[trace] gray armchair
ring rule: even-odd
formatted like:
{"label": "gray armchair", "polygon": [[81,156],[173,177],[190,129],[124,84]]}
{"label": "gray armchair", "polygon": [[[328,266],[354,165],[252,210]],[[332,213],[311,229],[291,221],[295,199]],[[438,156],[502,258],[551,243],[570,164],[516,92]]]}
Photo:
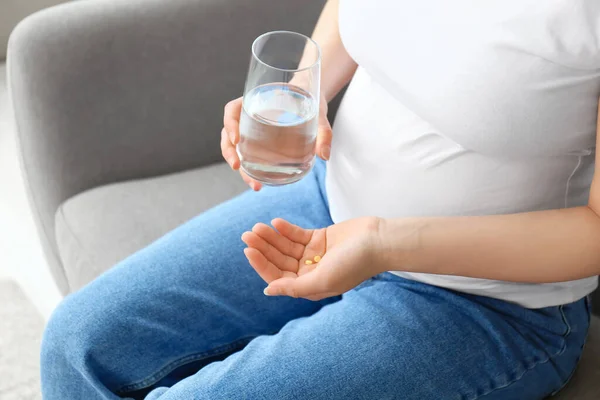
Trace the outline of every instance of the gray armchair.
{"label": "gray armchair", "polygon": [[76,290],[129,254],[142,247],[196,214],[244,190],[246,186],[221,163],[219,144],[223,105],[242,93],[253,39],[267,30],[286,29],[310,33],[324,1],[244,0],[87,0],[69,3],[34,14],[19,25],[12,35],[9,46],[8,70],[24,169],[39,230],[56,281],[63,294]]}
{"label": "gray armchair", "polygon": [[[63,295],[76,290],[119,261],[195,215],[245,189],[243,182],[220,159],[219,142],[223,104],[241,94],[253,38],[266,31],[281,29],[310,33],[325,1],[319,0],[87,0],[67,3],[30,16],[16,28],[10,39],[8,61],[9,86],[15,110],[22,165],[39,234],[54,278]],[[580,369],[573,381],[559,398],[600,399],[600,322],[596,319]]]}

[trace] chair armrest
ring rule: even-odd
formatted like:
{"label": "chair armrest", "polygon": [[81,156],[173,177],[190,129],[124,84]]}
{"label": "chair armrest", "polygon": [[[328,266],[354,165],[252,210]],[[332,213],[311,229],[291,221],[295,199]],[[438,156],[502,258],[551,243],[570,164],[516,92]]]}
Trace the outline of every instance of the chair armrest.
{"label": "chair armrest", "polygon": [[61,275],[54,237],[54,214],[61,203],[76,194],[102,184],[174,172],[220,161],[219,144],[223,107],[226,102],[242,94],[253,38],[266,31],[281,29],[310,33],[324,4],[323,0],[299,1],[295,0],[87,0],[67,3],[41,11],[27,18],[16,27],[10,38],[8,53],[9,88],[14,107],[23,169],[44,246],[61,290],[68,291],[66,280]]}

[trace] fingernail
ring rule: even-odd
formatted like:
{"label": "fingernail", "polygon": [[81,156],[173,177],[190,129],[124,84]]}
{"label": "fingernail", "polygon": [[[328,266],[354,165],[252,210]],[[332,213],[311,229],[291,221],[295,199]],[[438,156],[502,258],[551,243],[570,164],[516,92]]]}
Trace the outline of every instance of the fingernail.
{"label": "fingernail", "polygon": [[330,146],[324,146],[321,151],[321,158],[325,160],[329,160],[330,156],[331,148]]}
{"label": "fingernail", "polygon": [[270,296],[269,289],[269,287],[266,287],[263,291],[264,295],[269,296]]}

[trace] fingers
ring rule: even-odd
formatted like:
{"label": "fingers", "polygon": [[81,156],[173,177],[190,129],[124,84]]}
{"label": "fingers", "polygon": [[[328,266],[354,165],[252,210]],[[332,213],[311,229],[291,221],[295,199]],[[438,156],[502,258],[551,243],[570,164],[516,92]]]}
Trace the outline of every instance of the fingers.
{"label": "fingers", "polygon": [[[231,144],[225,128],[223,128],[221,134],[221,148],[222,154],[224,158],[233,170],[239,170],[240,168],[240,161],[236,151],[235,146]],[[262,184],[248,176],[246,173],[241,170],[239,172],[242,178],[251,189],[255,191],[259,191],[262,187]]]}
{"label": "fingers", "polygon": [[[324,160],[329,160],[331,151],[332,136],[332,129],[329,121],[327,117],[327,112],[326,101],[325,104],[325,108],[320,111],[319,118],[318,130],[316,147],[317,155]],[[321,100],[322,105],[325,100]]]}
{"label": "fingers", "polygon": [[257,223],[252,229],[253,232],[269,243],[282,253],[299,261],[303,255],[305,246],[299,243],[293,241],[279,233],[269,226],[262,223]]}
{"label": "fingers", "polygon": [[308,259],[312,259],[316,256],[323,256],[326,251],[326,229],[318,229],[312,231],[312,235],[310,241],[305,249],[305,256],[311,257]]}
{"label": "fingers", "polygon": [[324,160],[329,160],[331,151],[332,136],[332,129],[329,121],[327,117],[327,102],[323,95],[320,101],[320,105],[319,118],[317,139],[316,148],[317,155]]}
{"label": "fingers", "polygon": [[228,135],[230,141],[232,145],[236,145],[239,141],[239,121],[242,108],[242,97],[231,101],[225,106],[224,111],[224,120],[223,118],[224,127]]}
{"label": "fingers", "polygon": [[306,246],[310,241],[312,237],[314,230],[305,229],[300,227],[280,218],[277,218],[272,221],[273,226],[284,236],[293,241],[301,244]]}
{"label": "fingers", "polygon": [[254,232],[245,232],[242,236],[242,241],[247,244],[250,248],[254,248],[264,255],[268,261],[269,261],[276,267],[282,270],[297,272],[299,264],[297,259],[285,255]]}
{"label": "fingers", "polygon": [[231,142],[228,136],[225,128],[223,128],[221,134],[221,140],[220,144],[223,157],[230,166],[231,168],[235,170],[239,169],[240,165],[240,161],[236,151],[235,146]]}
{"label": "fingers", "polygon": [[[236,150],[236,145],[239,141],[239,120],[242,107],[242,97],[231,101],[225,106],[223,123],[225,123],[221,133],[221,150],[223,156],[232,169],[236,170],[240,170],[240,160]],[[241,170],[240,175],[249,187],[255,191],[259,191],[262,187],[262,184],[253,179]]]}
{"label": "fingers", "polygon": [[266,258],[261,252],[256,249],[252,248],[245,248],[244,253],[250,264],[258,274],[265,282],[269,283],[275,280],[283,277],[283,271],[278,268],[269,261]]}
{"label": "fingers", "polygon": [[242,178],[246,184],[248,184],[252,190],[257,191],[258,191],[262,188],[262,184],[259,182],[253,179],[244,172],[240,170],[239,172]]}

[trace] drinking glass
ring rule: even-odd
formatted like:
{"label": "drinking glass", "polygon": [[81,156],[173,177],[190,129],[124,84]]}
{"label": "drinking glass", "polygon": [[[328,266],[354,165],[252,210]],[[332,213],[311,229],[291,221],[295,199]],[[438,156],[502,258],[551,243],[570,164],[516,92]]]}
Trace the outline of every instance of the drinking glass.
{"label": "drinking glass", "polygon": [[308,37],[298,33],[285,31],[276,31],[263,34],[256,39],[252,46],[252,55],[244,91],[242,112],[240,118],[240,139],[237,150],[241,163],[241,169],[252,178],[268,185],[282,185],[295,182],[303,178],[311,169],[314,164],[320,96],[320,72],[321,62],[320,49],[317,43]]}

